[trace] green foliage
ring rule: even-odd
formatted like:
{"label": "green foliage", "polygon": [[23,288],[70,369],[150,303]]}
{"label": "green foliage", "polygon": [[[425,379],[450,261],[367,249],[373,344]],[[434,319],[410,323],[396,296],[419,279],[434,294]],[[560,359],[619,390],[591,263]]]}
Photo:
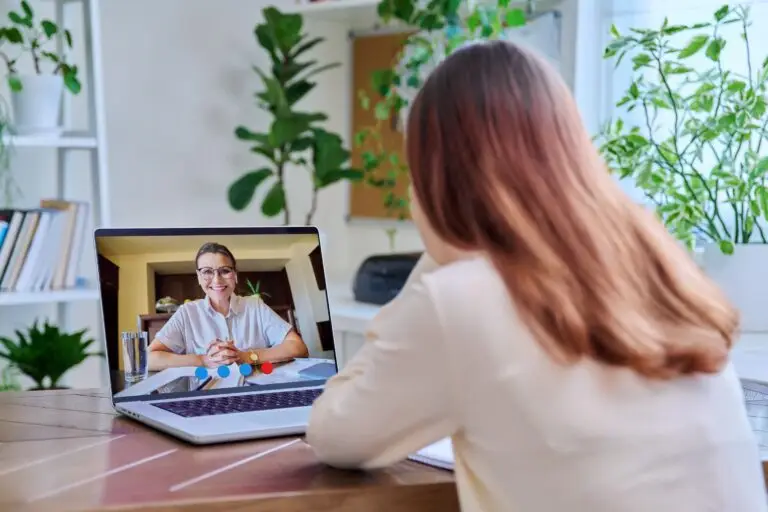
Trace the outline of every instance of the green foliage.
{"label": "green foliage", "polygon": [[20,189],[14,178],[10,165],[11,157],[11,152],[13,148],[12,142],[12,138],[8,137],[11,133],[11,118],[9,109],[4,98],[0,97],[0,190],[2,190],[3,208],[12,208],[15,196],[20,195]]}
{"label": "green foliage", "polygon": [[267,292],[260,291],[260,281],[257,282],[255,286],[248,278],[246,281],[251,296],[261,297],[262,296],[268,297],[270,296]]}
{"label": "green foliage", "polygon": [[284,213],[284,224],[290,224],[290,208],[286,200],[285,177],[287,167],[291,165],[305,169],[312,177],[312,203],[304,222],[309,226],[316,210],[319,190],[343,180],[362,180],[362,172],[351,168],[349,164],[350,153],[344,146],[341,137],[324,129],[322,124],[328,119],[325,113],[301,111],[298,107],[301,100],[318,85],[311,78],[339,65],[335,63],[322,65],[305,54],[322,42],[323,38],[311,38],[303,31],[303,18],[297,14],[284,14],[272,6],[263,10],[264,22],[255,27],[255,36],[259,44],[269,55],[272,68],[268,71],[253,67],[264,87],[256,95],[258,106],[272,118],[268,132],[260,132],[241,126],[235,130],[235,137],[251,145],[251,151],[267,160],[267,165],[244,173],[229,188],[228,197],[231,208],[241,211],[251,203],[256,192],[262,185],[270,186],[261,205],[262,214],[271,217]]}
{"label": "green foliage", "polygon": [[399,120],[410,102],[404,93],[404,89],[418,89],[433,63],[448,55],[469,41],[501,39],[507,29],[523,26],[526,22],[525,12],[518,8],[510,7],[510,0],[499,0],[494,3],[483,2],[467,10],[467,3],[459,0],[432,0],[426,3],[415,0],[382,0],[378,5],[378,14],[385,23],[399,21],[417,30],[407,38],[402,50],[397,56],[391,68],[377,71],[371,77],[375,100],[364,91],[359,91],[358,96],[362,108],[373,112],[375,121],[373,125],[364,128],[355,134],[355,144],[361,149],[362,163],[366,184],[382,190],[384,198],[384,205],[390,217],[401,219],[405,218],[409,200],[396,194],[398,182],[409,173],[407,164],[396,152],[388,151],[383,142],[382,134],[392,129],[392,119]]}
{"label": "green foliage", "polygon": [[[63,29],[50,20],[44,19],[38,23],[31,7],[26,0],[22,0],[19,11],[10,11],[8,15],[11,25],[6,27],[0,27],[0,45],[8,44],[20,50],[21,56],[25,53],[30,55],[36,74],[43,74],[43,63],[47,62],[52,65],[52,73],[62,76],[65,87],[74,94],[78,94],[81,89],[77,66],[66,62],[65,56],[50,49],[50,45],[60,36],[68,47],[72,49],[72,37],[69,30]],[[12,57],[4,51],[0,51],[0,57],[4,60],[9,74],[8,81],[10,89],[17,92],[22,89],[22,84],[17,74],[17,63],[20,56]]]}
{"label": "green foliage", "polygon": [[[747,28],[750,24],[748,8],[722,6],[709,21],[692,25],[671,25],[666,21],[657,29],[633,29],[622,35],[614,26],[611,31],[613,39],[605,51],[605,57],[617,60],[632,59],[633,81],[616,106],[626,113],[636,111],[642,121],[635,125],[619,117],[607,124],[597,138],[609,166],[620,178],[632,180],[650,201],[667,227],[682,241],[692,247],[697,238],[716,243],[725,254],[732,253],[736,244],[767,242],[762,222],[768,220],[768,191],[766,187],[768,123],[766,108],[768,76],[768,57],[757,70],[750,66],[745,75],[726,69],[721,52],[728,42],[722,34],[726,24],[739,28],[744,55],[749,59],[751,50]],[[693,56],[706,64],[694,63]]]}
{"label": "green foliage", "polygon": [[87,329],[66,333],[46,321],[40,329],[37,320],[25,333],[15,330],[16,340],[0,336],[0,358],[7,360],[10,364],[33,380],[40,389],[57,387],[62,376],[69,370],[77,366],[90,356],[103,356],[103,353],[88,353],[88,348],[94,343],[93,339],[86,338]]}
{"label": "green foliage", "polygon": [[0,392],[11,391],[21,391],[21,387],[18,381],[17,375],[17,371],[14,366],[8,364],[0,373]]}

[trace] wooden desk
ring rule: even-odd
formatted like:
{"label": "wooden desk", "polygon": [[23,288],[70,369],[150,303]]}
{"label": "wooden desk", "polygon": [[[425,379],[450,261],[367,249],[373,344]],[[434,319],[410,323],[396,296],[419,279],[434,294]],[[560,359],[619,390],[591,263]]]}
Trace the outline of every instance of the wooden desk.
{"label": "wooden desk", "polygon": [[114,414],[107,392],[66,390],[40,392],[0,393],[0,510],[29,511],[91,510],[198,511],[255,511],[288,512],[426,510],[459,511],[458,501],[452,474],[408,461],[380,471],[368,473],[333,470],[317,462],[309,446],[297,437],[202,447],[193,447]]}

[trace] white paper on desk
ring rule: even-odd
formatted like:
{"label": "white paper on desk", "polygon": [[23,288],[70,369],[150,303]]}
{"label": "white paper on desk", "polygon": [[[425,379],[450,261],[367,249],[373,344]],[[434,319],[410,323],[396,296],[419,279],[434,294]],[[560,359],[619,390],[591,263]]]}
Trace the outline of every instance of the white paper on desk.
{"label": "white paper on desk", "polygon": [[409,459],[425,464],[444,469],[450,470],[454,470],[454,456],[452,446],[451,438],[445,438],[428,446],[409,456]]}

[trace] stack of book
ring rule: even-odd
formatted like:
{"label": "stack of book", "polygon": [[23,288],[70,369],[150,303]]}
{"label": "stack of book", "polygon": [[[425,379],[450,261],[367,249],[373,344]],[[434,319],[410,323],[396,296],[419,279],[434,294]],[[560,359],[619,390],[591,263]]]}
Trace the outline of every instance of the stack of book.
{"label": "stack of book", "polygon": [[41,292],[76,288],[79,264],[87,236],[87,222],[89,215],[89,207],[88,203],[60,200],[41,200],[40,208],[28,209],[0,210],[0,292]]}

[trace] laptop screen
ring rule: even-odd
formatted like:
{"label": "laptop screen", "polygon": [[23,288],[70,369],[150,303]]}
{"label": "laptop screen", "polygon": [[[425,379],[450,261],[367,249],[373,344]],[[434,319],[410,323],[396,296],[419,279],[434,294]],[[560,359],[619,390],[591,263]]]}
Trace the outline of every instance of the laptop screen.
{"label": "laptop screen", "polygon": [[202,395],[323,385],[337,370],[319,235],[313,227],[301,228],[157,229],[96,230],[96,244],[106,346],[114,401],[153,400]]}

